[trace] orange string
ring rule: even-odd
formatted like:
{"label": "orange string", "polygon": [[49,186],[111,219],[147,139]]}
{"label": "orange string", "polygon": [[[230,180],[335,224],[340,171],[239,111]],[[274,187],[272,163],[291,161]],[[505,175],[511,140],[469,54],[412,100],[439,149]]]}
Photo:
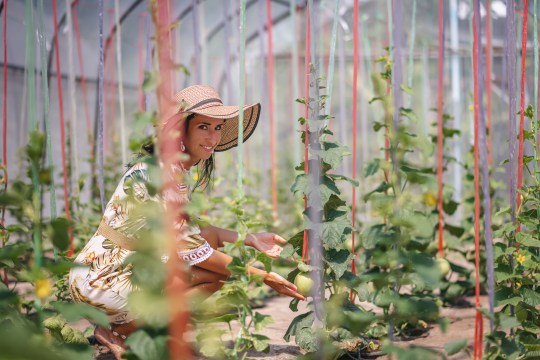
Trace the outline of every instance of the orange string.
{"label": "orange string", "polygon": [[[189,319],[188,305],[185,295],[187,288],[186,274],[183,270],[184,266],[179,266],[178,262],[171,259],[167,264],[166,292],[168,301],[168,306],[171,316],[169,327],[170,340],[168,344],[171,359],[191,359],[192,355],[190,348],[184,339],[184,335]],[[171,30],[167,0],[157,0],[157,24],[156,24],[158,59],[161,78],[157,91],[159,107],[160,120],[164,122],[163,116],[172,103],[170,96],[172,90],[171,77],[173,70],[173,66],[170,55],[170,43]],[[166,136],[167,133],[159,132],[160,159],[164,164],[164,177],[169,179],[171,166],[180,150],[178,141],[172,136]],[[175,254],[174,238],[178,235],[175,230],[175,215],[182,211],[181,204],[171,201],[167,203],[166,223],[169,253]],[[179,131],[182,122],[178,122],[174,132]],[[168,181],[165,187],[175,186],[174,182]]]}
{"label": "orange string", "polygon": [[65,136],[65,128],[63,104],[60,59],[58,39],[58,28],[57,13],[56,0],[53,0],[53,5],[54,37],[55,56],[56,74],[58,93],[60,126],[61,146],[61,151],[64,188],[64,203],[67,222],[68,220],[68,230],[70,242],[69,246],[68,255],[69,257],[73,256],[74,251],[73,244],[73,233],[69,203],[67,171],[66,158],[66,151],[65,147],[66,143]]}
{"label": "orange string", "polygon": [[437,119],[438,125],[437,148],[437,168],[438,190],[438,217],[439,221],[438,226],[439,231],[438,246],[438,256],[442,258],[444,255],[443,223],[444,225],[443,212],[443,154],[444,150],[443,135],[443,78],[444,74],[443,69],[443,40],[444,4],[444,0],[439,0],[439,14],[438,29],[439,33],[438,64],[438,82]]}
{"label": "orange string", "polygon": [[276,172],[277,168],[276,163],[275,129],[274,110],[274,65],[273,52],[272,27],[271,0],[266,0],[267,10],[267,24],[268,46],[268,52],[267,56],[268,66],[268,79],[269,101],[270,139],[271,172],[272,200],[272,205],[274,221],[277,221],[278,210],[277,193],[277,176]]}
{"label": "orange string", "polygon": [[[527,36],[528,14],[527,10],[528,8],[528,0],[524,0],[524,4],[522,34],[522,48],[521,71],[521,88],[520,111],[519,136],[518,165],[517,189],[521,189],[523,182],[523,168],[524,146],[524,118],[525,84],[525,76],[526,58]],[[517,208],[519,212],[521,204],[521,194],[517,193]],[[516,232],[520,233],[520,225],[518,221]]]}
{"label": "orange string", "polygon": [[[477,7],[473,6],[474,10],[473,15],[473,56],[474,90],[474,227],[475,249],[475,272],[476,276],[475,283],[475,305],[478,310],[480,306],[480,219],[480,210],[479,167],[479,120],[478,69],[478,32],[476,20],[478,15],[476,12]],[[477,310],[475,321],[474,354],[474,359],[481,359],[483,334],[482,323],[482,314]]]}

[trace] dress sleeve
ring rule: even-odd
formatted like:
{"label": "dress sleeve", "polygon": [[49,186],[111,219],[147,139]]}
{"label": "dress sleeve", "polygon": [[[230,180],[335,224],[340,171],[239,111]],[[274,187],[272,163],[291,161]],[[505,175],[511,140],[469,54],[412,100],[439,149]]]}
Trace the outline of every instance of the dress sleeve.
{"label": "dress sleeve", "polygon": [[[180,258],[191,266],[195,265],[204,261],[210,257],[214,250],[204,238],[200,234],[200,230],[199,226],[187,220],[182,216],[179,215],[174,225],[177,232],[176,242],[177,254]],[[190,188],[185,184],[177,183],[174,187],[167,188],[163,193],[163,203],[174,202],[184,205],[190,202]]]}

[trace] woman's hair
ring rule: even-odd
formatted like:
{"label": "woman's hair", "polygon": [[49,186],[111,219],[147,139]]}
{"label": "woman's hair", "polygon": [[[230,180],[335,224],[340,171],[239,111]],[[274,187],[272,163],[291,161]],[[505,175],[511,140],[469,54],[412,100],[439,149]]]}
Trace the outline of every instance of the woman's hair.
{"label": "woman's hair", "polygon": [[[215,168],[215,164],[214,153],[209,158],[205,160],[200,165],[200,162],[196,163],[197,167],[197,179],[194,186],[194,189],[201,187],[203,190],[213,183],[213,175]],[[141,151],[137,155],[136,159],[139,159],[144,156],[149,155],[154,155],[155,151],[155,145],[153,141],[150,141],[142,146]],[[190,121],[197,115],[195,114],[190,114],[185,121],[185,134],[189,126]],[[131,163],[127,165],[130,167],[134,165],[134,163]]]}

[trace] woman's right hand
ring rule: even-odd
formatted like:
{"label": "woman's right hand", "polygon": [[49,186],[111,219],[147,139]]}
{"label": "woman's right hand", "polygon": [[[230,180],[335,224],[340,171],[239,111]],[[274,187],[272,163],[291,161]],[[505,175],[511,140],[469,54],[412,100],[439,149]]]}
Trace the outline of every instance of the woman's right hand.
{"label": "woman's right hand", "polygon": [[284,278],[278,274],[274,272],[268,272],[264,277],[264,283],[269,286],[275,290],[280,294],[292,297],[301,300],[305,300],[305,297],[297,292],[297,289],[295,285]]}

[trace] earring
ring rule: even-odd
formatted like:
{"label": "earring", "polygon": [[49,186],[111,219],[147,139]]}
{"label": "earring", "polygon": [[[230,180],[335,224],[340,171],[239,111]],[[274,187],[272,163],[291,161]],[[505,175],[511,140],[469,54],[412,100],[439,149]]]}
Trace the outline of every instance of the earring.
{"label": "earring", "polygon": [[181,141],[180,145],[180,149],[183,153],[185,150],[186,149],[184,144],[183,141]]}

